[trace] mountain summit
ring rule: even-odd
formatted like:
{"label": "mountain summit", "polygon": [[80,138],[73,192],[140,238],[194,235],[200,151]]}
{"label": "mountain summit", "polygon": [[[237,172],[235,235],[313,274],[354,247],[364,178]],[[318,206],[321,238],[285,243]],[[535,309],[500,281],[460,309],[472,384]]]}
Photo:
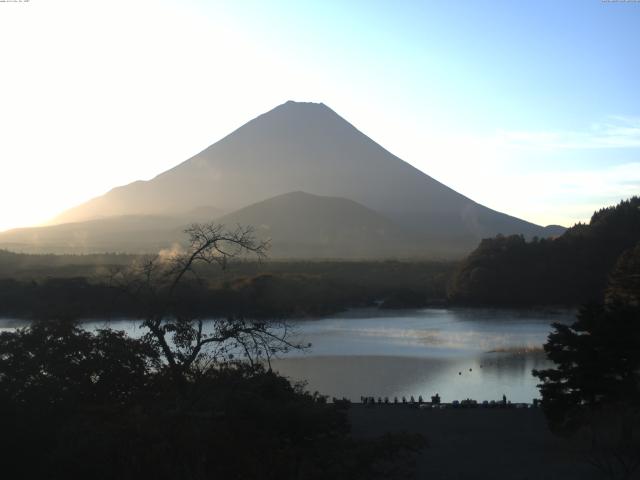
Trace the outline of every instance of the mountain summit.
{"label": "mountain summit", "polygon": [[324,104],[293,102],[289,101],[254,119],[193,157],[148,181],[139,181],[120,187],[65,212],[56,219],[56,223],[76,222],[123,215],[165,215],[178,216],[202,206],[208,206],[227,213],[290,192],[300,191],[319,196],[349,199],[383,216],[399,228],[420,237],[426,254],[463,254],[475,247],[480,239],[500,233],[546,236],[546,231],[541,227],[487,208],[456,192],[395,156],[366,136]]}

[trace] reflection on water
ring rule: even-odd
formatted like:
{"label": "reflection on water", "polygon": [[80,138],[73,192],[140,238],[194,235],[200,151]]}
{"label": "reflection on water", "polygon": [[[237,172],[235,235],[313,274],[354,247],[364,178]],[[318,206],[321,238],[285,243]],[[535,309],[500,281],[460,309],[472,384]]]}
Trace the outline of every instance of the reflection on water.
{"label": "reflection on water", "polygon": [[425,399],[438,392],[444,401],[468,398],[479,400],[501,399],[504,393],[513,402],[529,402],[538,396],[537,381],[530,371],[550,366],[541,349],[554,322],[567,323],[574,321],[572,312],[500,311],[485,309],[426,309],[421,310],[386,312],[363,310],[319,320],[295,321],[300,342],[311,342],[313,346],[305,355],[297,352],[272,363],[275,369],[294,380],[306,380],[310,390],[338,397],[347,397],[357,401],[362,396],[397,398],[422,395]]}
{"label": "reflection on water", "polygon": [[[552,322],[569,323],[573,321],[573,312],[510,311],[485,309],[424,309],[386,312],[375,310],[356,310],[336,316],[312,320],[293,320],[297,339],[302,343],[312,342],[312,348],[305,352],[293,352],[273,362],[273,368],[294,380],[305,380],[310,390],[337,397],[347,397],[357,401],[362,396],[388,397],[417,396],[429,397],[437,392],[446,401],[468,398],[483,400],[500,399],[504,393],[513,402],[529,402],[539,394],[531,370],[548,366],[541,347],[550,331]],[[114,320],[109,322],[93,321],[84,324],[87,329],[109,327],[125,331],[132,336],[140,336],[139,323],[131,320]],[[0,330],[17,328],[28,323],[15,320],[0,320]]]}
{"label": "reflection on water", "polygon": [[295,380],[307,379],[307,389],[338,397],[344,396],[357,401],[361,396],[388,397],[392,402],[394,395],[399,398],[422,395],[425,400],[437,392],[446,403],[456,399],[472,398],[478,400],[500,399],[504,393],[513,402],[530,402],[537,395],[535,379],[531,375],[531,369],[545,367],[547,363],[542,353],[524,355],[502,354],[490,354],[477,357],[462,357],[432,358],[373,356],[336,356],[281,359],[273,362],[274,369]]}
{"label": "reflection on water", "polygon": [[564,322],[571,321],[572,316],[570,312],[546,313],[526,311],[501,311],[482,309],[425,309],[405,311],[385,312],[374,310],[351,311],[347,314],[320,320],[311,320],[294,322],[302,339],[312,341],[314,355],[378,355],[430,357],[467,355],[472,352],[479,353],[491,351],[534,351],[540,349],[550,330],[550,324],[557,321]]}

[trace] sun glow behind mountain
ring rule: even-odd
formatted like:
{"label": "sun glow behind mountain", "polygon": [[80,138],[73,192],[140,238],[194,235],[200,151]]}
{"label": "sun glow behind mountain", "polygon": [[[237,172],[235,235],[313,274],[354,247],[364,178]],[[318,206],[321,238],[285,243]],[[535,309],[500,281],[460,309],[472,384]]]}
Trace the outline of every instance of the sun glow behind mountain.
{"label": "sun glow behind mountain", "polygon": [[325,102],[394,154],[482,204],[540,224],[568,224],[588,218],[593,209],[640,191],[640,109],[634,81],[640,68],[633,46],[638,44],[640,8],[634,5],[574,2],[546,2],[489,9],[483,2],[464,6],[401,2],[391,7],[335,2],[302,5],[297,2],[214,2],[125,1],[95,2],[73,0],[62,2],[1,3],[0,28],[5,74],[0,81],[0,153],[1,203],[0,229],[43,222],[63,210],[120,185],[155,176],[229,133],[244,121],[289,99]]}

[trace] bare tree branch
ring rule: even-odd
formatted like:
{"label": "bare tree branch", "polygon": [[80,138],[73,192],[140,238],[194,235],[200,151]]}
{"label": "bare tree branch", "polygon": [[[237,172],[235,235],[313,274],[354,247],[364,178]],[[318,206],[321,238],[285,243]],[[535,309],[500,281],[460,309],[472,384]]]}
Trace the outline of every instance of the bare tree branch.
{"label": "bare tree branch", "polygon": [[196,264],[216,264],[225,269],[229,261],[242,255],[249,254],[261,260],[265,258],[269,242],[256,239],[253,228],[239,225],[233,230],[227,230],[223,225],[212,223],[192,224],[185,232],[188,236],[188,245],[185,251],[163,258],[159,256],[148,258],[132,267],[128,272],[121,273],[119,277],[133,297],[143,305],[142,326],[148,330],[148,334],[159,347],[175,380],[182,383],[202,365],[231,360],[238,354],[245,357],[253,366],[261,357],[265,359],[270,368],[272,355],[305,347],[288,340],[290,330],[286,324],[251,321],[239,316],[207,320],[207,332],[202,318],[178,308],[176,296],[179,287],[187,275],[193,275],[199,285],[204,284],[196,271]]}

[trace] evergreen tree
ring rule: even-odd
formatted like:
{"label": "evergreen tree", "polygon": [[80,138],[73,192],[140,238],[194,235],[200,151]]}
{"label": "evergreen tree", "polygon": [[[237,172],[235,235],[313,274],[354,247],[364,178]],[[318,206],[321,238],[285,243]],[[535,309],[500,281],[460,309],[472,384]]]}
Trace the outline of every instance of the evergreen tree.
{"label": "evergreen tree", "polygon": [[543,382],[540,386],[543,399],[543,408],[552,427],[562,430],[572,430],[586,423],[591,413],[606,406],[617,405],[637,410],[640,405],[640,310],[638,306],[616,302],[605,305],[591,305],[583,308],[578,315],[577,321],[573,325],[554,324],[554,329],[544,347],[548,357],[556,364],[554,368],[533,372]]}

